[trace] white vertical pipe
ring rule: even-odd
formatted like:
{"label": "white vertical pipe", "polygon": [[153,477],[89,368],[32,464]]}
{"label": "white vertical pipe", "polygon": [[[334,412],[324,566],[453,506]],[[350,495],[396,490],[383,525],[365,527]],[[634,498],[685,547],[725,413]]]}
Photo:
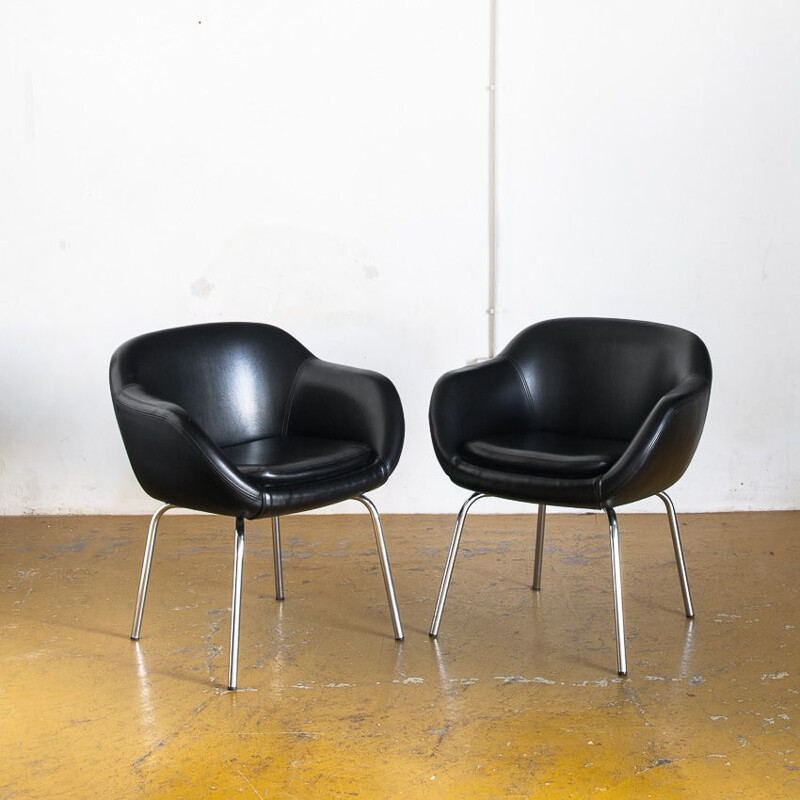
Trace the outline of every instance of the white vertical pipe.
{"label": "white vertical pipe", "polygon": [[490,0],[489,84],[487,88],[489,93],[488,122],[488,256],[489,278],[488,303],[488,358],[494,357],[495,353],[497,274],[496,198],[496,86],[497,64],[497,0]]}

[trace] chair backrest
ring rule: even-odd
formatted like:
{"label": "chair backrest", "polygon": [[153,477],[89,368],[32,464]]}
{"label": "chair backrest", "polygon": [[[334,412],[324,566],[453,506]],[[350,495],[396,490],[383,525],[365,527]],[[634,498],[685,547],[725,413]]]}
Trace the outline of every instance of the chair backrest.
{"label": "chair backrest", "polygon": [[555,432],[626,440],[632,437],[660,398],[694,375],[711,382],[711,361],[705,345],[694,333],[675,327],[656,323],[602,318],[563,318],[534,324],[517,335],[500,354],[516,366],[530,394],[536,428]]}
{"label": "chair backrest", "polygon": [[225,446],[280,434],[292,384],[302,364],[313,356],[303,345],[286,332],[274,326],[254,323],[230,323],[223,322],[196,325],[164,330],[142,335],[121,345],[112,358],[110,372],[111,388],[114,395],[126,385],[137,384],[153,395],[183,407],[218,445]]}

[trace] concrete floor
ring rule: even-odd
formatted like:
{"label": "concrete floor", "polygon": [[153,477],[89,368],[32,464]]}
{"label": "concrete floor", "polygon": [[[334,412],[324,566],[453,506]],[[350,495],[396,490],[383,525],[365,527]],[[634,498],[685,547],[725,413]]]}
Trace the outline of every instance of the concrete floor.
{"label": "concrete floor", "polygon": [[426,636],[454,518],[450,516],[388,516],[384,521],[407,638],[399,645],[393,639],[368,516],[299,516],[284,520],[286,602],[274,601],[269,521],[248,526],[238,693],[226,692],[232,540],[232,521],[206,516],[167,515],[162,522],[140,644],[128,638],[147,520],[129,517],[34,517],[1,519],[0,706],[0,798],[350,798],[775,798],[800,798],[800,646],[800,513],[683,515],[684,544],[697,615],[692,624],[685,620],[665,515],[627,515],[620,512],[629,677],[617,678],[606,520],[598,515],[550,515],[541,594],[530,591],[535,516],[473,516],[469,520],[438,642]]}

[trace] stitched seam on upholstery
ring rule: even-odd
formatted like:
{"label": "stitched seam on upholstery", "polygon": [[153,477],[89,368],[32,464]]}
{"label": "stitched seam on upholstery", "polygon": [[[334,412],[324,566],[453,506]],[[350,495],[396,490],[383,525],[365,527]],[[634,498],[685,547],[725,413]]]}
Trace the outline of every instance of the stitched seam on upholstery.
{"label": "stitched seam on upholstery", "polygon": [[[362,450],[357,453],[347,456],[345,460],[350,461],[354,460],[363,456],[364,452],[373,452],[369,446],[358,442],[351,443],[356,445]],[[341,463],[342,459],[334,456],[328,456],[326,457],[321,457],[318,463],[322,466],[327,466],[332,464]],[[237,445],[221,448],[223,452],[232,449],[232,447],[240,447],[253,442],[251,441],[261,441],[261,439],[256,439]],[[295,439],[302,439],[308,437],[288,437]],[[256,465],[248,465],[251,466],[258,466]],[[266,437],[266,439],[273,437]]]}
{"label": "stitched seam on upholstery", "polygon": [[320,360],[315,356],[311,355],[304,360],[298,368],[292,382],[287,400],[287,403],[281,428],[281,435],[286,437],[288,430],[288,426],[292,408],[297,390],[300,375],[303,373],[312,360]]}
{"label": "stitched seam on upholstery", "polygon": [[[351,462],[359,460],[359,462],[364,454],[365,453],[361,452],[348,457],[346,460],[330,457],[323,461],[319,461],[319,468],[325,468],[339,464],[348,464]],[[372,453],[373,451],[365,445],[361,445],[366,453]]]}
{"label": "stitched seam on upholstery", "polygon": [[226,445],[219,448],[224,452],[236,447],[240,447],[265,439],[274,437],[265,437],[260,436],[232,444]]}
{"label": "stitched seam on upholstery", "polygon": [[669,412],[664,418],[651,442],[644,452],[644,458],[648,457],[656,445],[660,436],[669,423],[685,405],[695,401],[698,396],[692,395],[681,401],[671,408]]}
{"label": "stitched seam on upholstery", "polygon": [[149,411],[133,409],[125,405],[118,399],[120,409],[133,416],[139,415],[152,418],[161,421],[168,425],[193,447],[202,458],[214,471],[220,479],[232,489],[238,492],[241,492],[256,500],[261,499],[263,505],[263,500],[257,492],[248,491],[230,480],[227,476],[218,472],[213,462],[204,451],[193,439],[192,437],[188,436],[181,426],[177,425],[162,414],[156,413]]}
{"label": "stitched seam on upholstery", "polygon": [[516,363],[507,357],[500,357],[512,366],[518,378],[522,385],[527,401],[527,405],[529,409],[532,425],[535,421],[535,411],[533,399],[528,385],[521,371]]}
{"label": "stitched seam on upholstery", "polygon": [[363,472],[367,470],[378,468],[382,475],[385,471],[385,464],[376,456],[373,460],[363,466],[351,469],[347,472],[314,478],[305,477],[297,479],[300,482],[292,483],[272,482],[268,488],[274,488],[281,489],[286,488],[295,489],[306,486],[312,486],[341,479],[345,479]]}
{"label": "stitched seam on upholstery", "polygon": [[[319,462],[320,467],[326,467],[342,463],[346,464],[353,461],[360,460],[365,453],[361,452],[350,456],[346,459],[337,459],[333,457],[329,457],[328,459]],[[364,451],[368,453],[371,452],[371,448],[369,448],[364,445]]]}
{"label": "stitched seam on upholstery", "polygon": [[[682,408],[690,403],[695,402],[702,393],[696,392],[682,400],[669,410],[658,427],[655,435],[650,443],[643,453],[643,458],[647,459],[652,451],[654,449],[661,434],[667,425]],[[605,476],[601,476],[598,484],[599,496],[603,495],[603,482]]]}
{"label": "stitched seam on upholstery", "polygon": [[132,415],[139,415],[153,418],[167,424],[192,446],[201,457],[214,471],[223,482],[236,491],[241,491],[254,499],[259,499],[259,493],[244,490],[237,484],[233,482],[226,476],[218,472],[213,462],[204,451],[194,440],[191,436],[187,435],[181,426],[176,424],[161,414],[142,410],[135,410],[122,405],[122,410]]}

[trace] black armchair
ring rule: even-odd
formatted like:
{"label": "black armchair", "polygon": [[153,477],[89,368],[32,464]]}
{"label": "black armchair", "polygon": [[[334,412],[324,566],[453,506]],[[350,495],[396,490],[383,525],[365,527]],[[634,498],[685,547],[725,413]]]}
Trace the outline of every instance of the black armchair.
{"label": "black armchair", "polygon": [[396,640],[404,638],[379,513],[364,493],[384,484],[398,463],[404,438],[404,419],[400,399],[390,380],[374,372],[323,362],[287,333],[270,325],[246,323],[211,323],[144,334],[122,345],[112,357],[110,368],[111,394],[123,441],[137,479],[147,493],[164,504],[151,517],[131,636],[138,640],[159,519],[170,508],[179,507],[236,517],[230,658],[228,688],[236,689],[245,520],[271,517],[277,600],[284,599],[279,517],[349,499],[359,500],[370,512]]}
{"label": "black armchair", "polygon": [[708,351],[698,336],[678,328],[653,323],[611,319],[571,318],[541,322],[523,331],[494,359],[445,374],[435,385],[430,406],[430,424],[434,450],[441,466],[453,482],[473,492],[459,512],[429,635],[437,636],[466,515],[474,502],[487,495],[539,504],[532,588],[540,589],[546,505],[604,509],[609,521],[619,675],[627,673],[616,506],[656,495],[661,498],[667,510],[687,618],[694,616],[675,509],[665,490],[683,475],[700,440],[709,401],[712,372]]}

